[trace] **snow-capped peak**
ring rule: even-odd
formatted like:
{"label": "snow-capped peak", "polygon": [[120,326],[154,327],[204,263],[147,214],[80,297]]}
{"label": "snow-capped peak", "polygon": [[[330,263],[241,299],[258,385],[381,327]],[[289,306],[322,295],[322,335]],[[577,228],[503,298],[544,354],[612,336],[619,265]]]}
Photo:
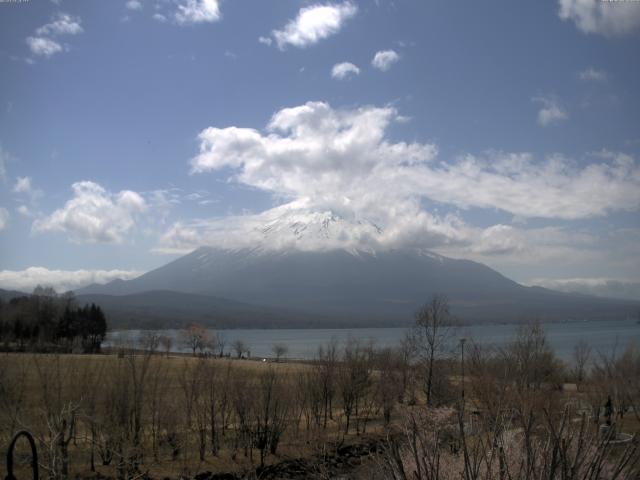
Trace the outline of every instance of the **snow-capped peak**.
{"label": "snow-capped peak", "polygon": [[327,240],[338,239],[342,236],[351,233],[355,230],[359,231],[363,230],[376,235],[381,234],[382,230],[374,223],[360,220],[348,221],[344,218],[330,211],[319,212],[307,211],[297,211],[286,213],[268,222],[259,229],[266,239],[275,235],[291,236],[298,240],[302,241],[306,238]]}
{"label": "snow-capped peak", "polygon": [[363,219],[353,219],[349,220],[331,210],[321,211],[315,211],[300,209],[283,211],[255,229],[261,238],[258,243],[261,249],[277,250],[292,248],[300,250],[325,250],[341,248],[350,251],[355,251],[359,250],[372,251],[382,233],[382,229],[374,223]]}

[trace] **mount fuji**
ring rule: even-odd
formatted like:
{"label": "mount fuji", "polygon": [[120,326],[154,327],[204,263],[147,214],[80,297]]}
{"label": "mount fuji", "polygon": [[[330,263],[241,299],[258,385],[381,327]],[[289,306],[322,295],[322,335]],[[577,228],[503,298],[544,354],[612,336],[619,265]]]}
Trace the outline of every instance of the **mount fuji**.
{"label": "mount fuji", "polygon": [[[294,212],[271,219],[249,232],[247,244],[233,248],[209,246],[201,247],[182,257],[132,280],[116,280],[104,285],[91,285],[76,292],[83,301],[95,301],[114,313],[118,326],[132,328],[152,324],[174,326],[195,321],[216,327],[285,326],[290,327],[376,325],[409,325],[416,309],[436,292],[448,296],[453,315],[468,322],[578,319],[591,318],[623,318],[638,311],[640,304],[635,302],[556,292],[548,289],[520,285],[483,264],[468,260],[452,259],[421,249],[380,249],[374,248],[384,231],[373,222],[347,220],[331,212],[309,213]],[[366,247],[353,248],[354,239]]]}

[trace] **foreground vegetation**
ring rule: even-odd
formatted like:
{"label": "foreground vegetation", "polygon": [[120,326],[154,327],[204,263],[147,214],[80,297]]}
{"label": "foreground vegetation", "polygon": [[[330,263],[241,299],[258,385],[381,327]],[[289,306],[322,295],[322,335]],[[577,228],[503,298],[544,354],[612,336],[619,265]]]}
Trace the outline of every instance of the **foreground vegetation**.
{"label": "foreground vegetation", "polygon": [[376,438],[377,454],[366,457],[369,467],[361,478],[426,479],[640,479],[640,452],[637,438],[618,434],[640,431],[640,353],[633,345],[624,352],[597,353],[580,344],[570,367],[555,358],[539,325],[524,326],[510,344],[501,349],[485,349],[468,340],[455,353],[444,350],[453,331],[445,299],[436,297],[417,314],[414,332],[396,349],[381,349],[354,339],[322,346],[312,363],[262,362],[224,358],[205,350],[201,332],[193,328],[182,340],[193,342],[192,356],[174,356],[161,349],[161,338],[150,333],[139,346],[121,346],[111,355],[9,354],[0,355],[0,447],[4,452],[13,433],[26,428],[36,435],[42,472],[54,479],[101,474],[120,479],[178,477],[191,477],[200,472],[237,472],[239,478],[268,478],[262,466],[289,458],[308,458],[304,478],[331,478],[326,459],[345,445]]}

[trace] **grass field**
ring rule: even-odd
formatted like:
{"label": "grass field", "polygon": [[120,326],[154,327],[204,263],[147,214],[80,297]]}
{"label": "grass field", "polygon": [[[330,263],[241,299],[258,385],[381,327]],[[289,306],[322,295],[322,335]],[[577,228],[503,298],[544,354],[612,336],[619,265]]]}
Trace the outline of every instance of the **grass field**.
{"label": "grass field", "polygon": [[[68,445],[69,475],[89,475],[93,448],[95,469],[104,475],[117,476],[117,462],[115,458],[105,466],[98,452],[110,437],[102,430],[116,429],[125,443],[133,444],[131,423],[136,415],[136,378],[144,385],[140,435],[141,470],[156,478],[208,471],[217,472],[250,470],[260,462],[254,445],[246,446],[239,429],[236,410],[243,410],[239,403],[246,402],[248,410],[256,410],[265,406],[260,397],[260,376],[272,371],[277,377],[277,394],[286,405],[286,416],[276,455],[268,455],[265,464],[288,458],[308,457],[325,449],[329,444],[358,441],[361,436],[353,431],[345,435],[343,418],[337,400],[329,415],[326,428],[311,424],[310,414],[297,405],[301,392],[300,379],[311,373],[312,367],[306,363],[217,358],[202,359],[186,355],[129,355],[120,359],[117,354],[89,355],[1,354],[0,359],[0,375],[3,411],[0,415],[3,427],[0,439],[0,450],[6,451],[10,432],[25,428],[37,436],[42,465],[48,464],[45,458],[55,447],[55,435],[61,430],[60,423],[65,416],[74,418],[75,425]],[[226,401],[227,412],[215,412],[216,421],[226,425],[217,432],[219,445],[214,456],[210,451],[211,403],[221,411]],[[193,376],[194,371],[205,366],[208,373],[219,377],[211,383],[217,391],[212,402],[204,391],[203,378]],[[380,416],[368,407],[367,434],[379,432],[382,427]],[[206,429],[206,454],[200,459],[198,440],[201,428]],[[122,408],[127,418],[114,421],[114,409]],[[97,438],[92,438],[92,428],[102,431]],[[67,410],[71,404],[76,409],[72,416]],[[146,369],[145,378],[141,380],[142,369]],[[24,444],[17,449],[20,457]],[[181,451],[174,455],[175,445]],[[173,432],[179,438],[171,440]]]}
{"label": "grass field", "polygon": [[[356,444],[406,430],[408,416],[439,411],[425,406],[423,368],[405,368],[401,364],[358,350],[332,362],[286,362],[154,354],[132,351],[96,355],[0,354],[0,450],[5,452],[12,433],[27,428],[37,439],[42,476],[90,478],[98,473],[115,478],[134,478],[144,473],[154,478],[192,476],[199,472],[250,472],[263,463],[267,465],[294,458],[312,459],[332,452],[340,445]],[[467,416],[487,417],[494,403],[534,412],[540,418],[549,409],[559,412],[571,404],[575,423],[581,411],[589,412],[590,405],[600,405],[610,386],[595,388],[600,384],[546,383],[525,391],[525,396],[516,393],[517,375],[497,394],[498,380],[472,363],[464,380]],[[436,383],[440,407],[459,407],[462,379],[454,363],[439,365],[442,375]],[[640,421],[629,407],[624,415],[614,415],[618,430],[631,434],[640,433]],[[28,475],[25,443],[18,447],[19,471]],[[368,464],[361,475],[372,475]],[[597,424],[590,423],[590,430],[597,431]],[[483,368],[495,366],[490,359]],[[512,432],[523,430],[515,425]]]}

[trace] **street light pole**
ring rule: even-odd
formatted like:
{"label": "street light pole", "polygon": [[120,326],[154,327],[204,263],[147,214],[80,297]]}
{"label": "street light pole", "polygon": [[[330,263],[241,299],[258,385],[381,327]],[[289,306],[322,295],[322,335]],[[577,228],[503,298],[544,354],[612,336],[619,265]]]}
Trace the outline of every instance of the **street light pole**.
{"label": "street light pole", "polygon": [[460,339],[461,351],[461,366],[462,380],[461,391],[462,407],[462,411],[464,415],[465,399],[465,381],[464,358],[464,347],[466,340],[466,338],[462,338]]}

